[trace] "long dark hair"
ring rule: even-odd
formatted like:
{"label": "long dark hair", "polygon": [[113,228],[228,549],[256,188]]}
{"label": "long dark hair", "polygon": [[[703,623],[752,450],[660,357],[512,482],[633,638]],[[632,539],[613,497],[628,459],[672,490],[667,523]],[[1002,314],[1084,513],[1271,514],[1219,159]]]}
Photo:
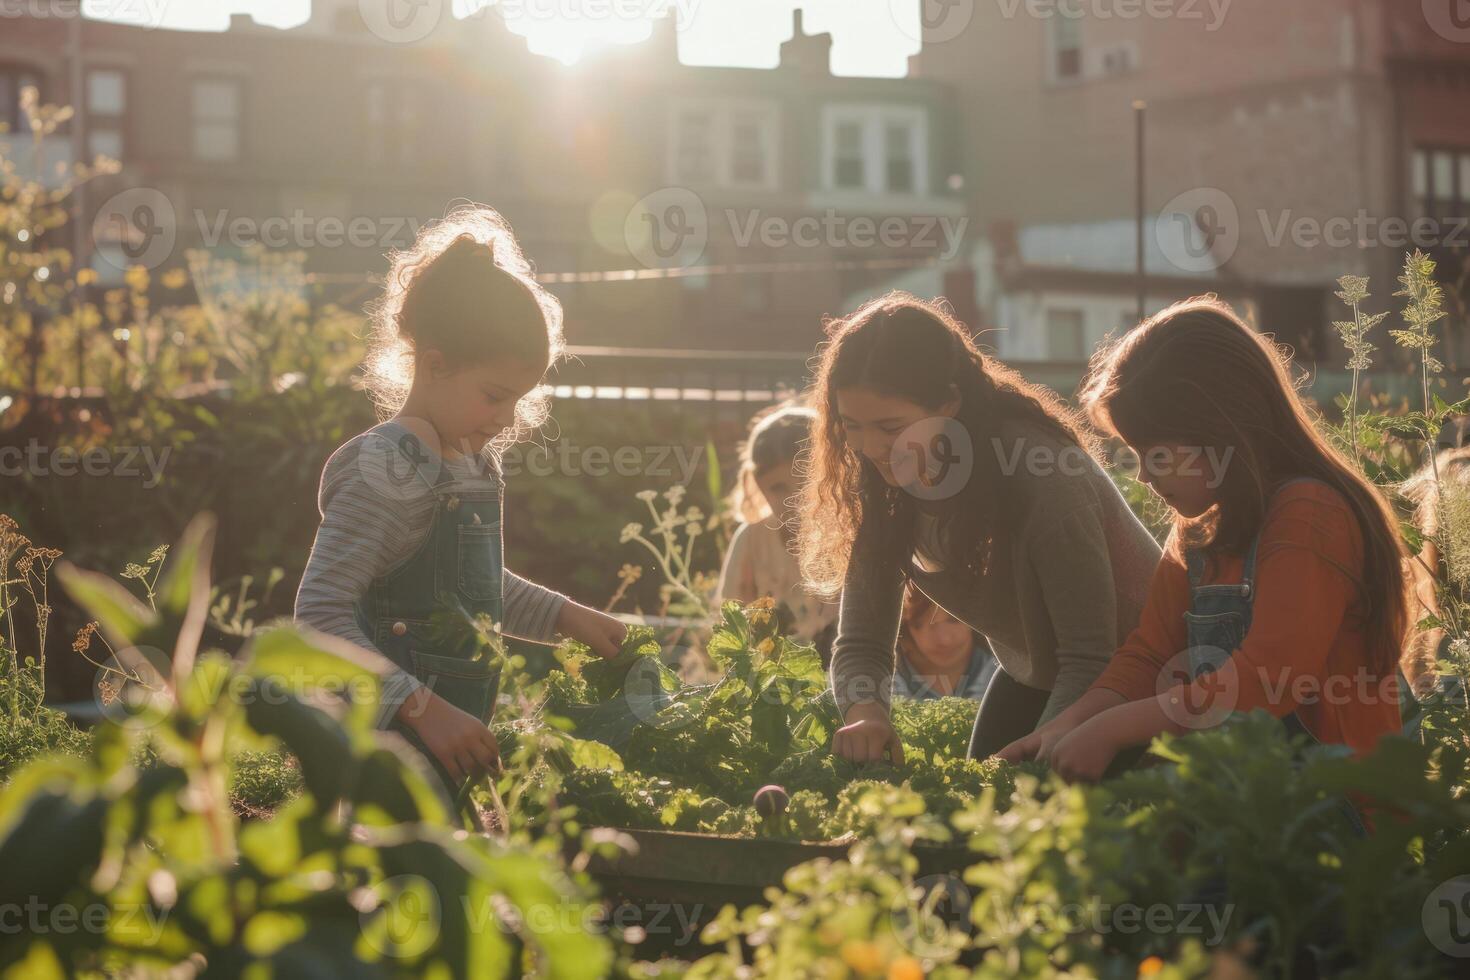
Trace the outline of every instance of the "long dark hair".
{"label": "long dark hair", "polygon": [[964,568],[976,576],[984,575],[1006,487],[991,439],[1005,420],[1028,420],[1056,435],[1061,441],[1091,448],[1079,418],[1050,390],[1030,384],[1000,362],[983,354],[963,326],[941,302],[925,302],[905,292],[891,292],[826,325],[828,340],[820,351],[813,398],[816,414],[801,497],[800,557],[804,574],[812,589],[831,596],[840,592],[859,529],[870,521],[880,521],[886,555],[906,571],[913,550],[915,502],[911,495],[888,485],[877,471],[848,446],[837,407],[839,389],[863,388],[935,411],[959,394],[957,421],[967,429],[974,452],[972,476],[950,502],[950,540],[957,543]]}
{"label": "long dark hair", "polygon": [[1376,654],[1375,669],[1391,670],[1402,640],[1407,613],[1403,553],[1394,515],[1387,501],[1316,429],[1290,378],[1285,355],[1241,320],[1229,306],[1212,296],[1195,298],[1164,309],[1096,355],[1080,397],[1094,424],[1140,450],[1169,442],[1231,454],[1221,480],[1218,503],[1197,518],[1176,517],[1175,548],[1200,547],[1209,552],[1244,552],[1261,529],[1273,491],[1287,479],[1309,477],[1327,484],[1346,500],[1362,532],[1365,553],[1361,589],[1369,610],[1368,633]]}

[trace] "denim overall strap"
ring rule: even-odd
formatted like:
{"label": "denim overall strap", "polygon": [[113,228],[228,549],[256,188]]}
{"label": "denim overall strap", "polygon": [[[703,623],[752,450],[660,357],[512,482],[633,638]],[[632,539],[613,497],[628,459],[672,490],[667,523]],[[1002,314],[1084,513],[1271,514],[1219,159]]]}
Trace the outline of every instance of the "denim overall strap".
{"label": "denim overall strap", "polygon": [[471,480],[456,480],[438,460],[410,462],[426,477],[433,472],[433,513],[428,533],[416,551],[373,582],[358,608],[359,618],[378,649],[448,702],[482,720],[490,719],[498,682],[499,664],[486,656],[476,624],[503,621],[501,512],[501,491],[498,473]]}
{"label": "denim overall strap", "polygon": [[1241,582],[1234,584],[1202,584],[1206,558],[1198,548],[1186,551],[1185,558],[1191,589],[1190,609],[1185,616],[1188,635],[1190,674],[1196,678],[1219,669],[1243,641],[1250,626],[1256,567],[1257,541],[1253,541],[1245,557]]}
{"label": "denim overall strap", "polygon": [[[1202,569],[1203,557],[1196,551],[1186,552],[1186,562],[1190,569],[1191,605],[1185,616],[1188,630],[1189,658],[1192,675],[1196,678],[1219,669],[1242,644],[1251,625],[1255,593],[1256,563],[1259,540],[1257,536],[1246,553],[1241,583],[1232,585],[1201,585],[1198,571]],[[1361,817],[1349,800],[1341,799],[1340,808],[1350,828],[1358,837],[1367,834]],[[1314,743],[1318,741],[1301,720],[1295,710],[1281,719],[1290,735],[1304,735]]]}

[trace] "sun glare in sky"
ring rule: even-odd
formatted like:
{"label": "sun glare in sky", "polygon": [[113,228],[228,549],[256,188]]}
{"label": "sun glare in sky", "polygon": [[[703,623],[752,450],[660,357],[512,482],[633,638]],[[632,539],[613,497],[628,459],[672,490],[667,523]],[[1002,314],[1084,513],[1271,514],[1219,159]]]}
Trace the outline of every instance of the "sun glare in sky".
{"label": "sun glare in sky", "polygon": [[[780,43],[790,37],[796,0],[83,0],[83,12],[87,17],[163,28],[218,31],[227,27],[231,13],[249,13],[261,25],[284,29],[299,27],[310,19],[313,1],[321,8],[367,8],[363,13],[400,23],[416,18],[494,16],[496,7],[511,31],[525,38],[530,50],[570,65],[599,47],[642,43],[651,36],[653,21],[662,16],[676,17],[680,60],[689,65],[771,68],[778,63]],[[829,32],[834,36],[832,70],[839,75],[902,76],[909,56],[918,50],[920,0],[807,0],[802,4],[807,32]]]}

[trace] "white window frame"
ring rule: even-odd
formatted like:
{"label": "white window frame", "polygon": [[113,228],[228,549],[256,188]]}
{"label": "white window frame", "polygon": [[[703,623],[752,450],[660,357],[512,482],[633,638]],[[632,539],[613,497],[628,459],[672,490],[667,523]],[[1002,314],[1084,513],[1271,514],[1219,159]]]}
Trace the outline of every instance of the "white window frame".
{"label": "white window frame", "polygon": [[[226,73],[200,73],[189,80],[191,157],[198,161],[210,163],[229,163],[238,162],[245,157],[245,131],[246,99],[245,80],[237,75]],[[237,94],[234,117],[235,141],[234,153],[227,156],[215,156],[202,153],[199,141],[199,129],[201,122],[220,125],[227,121],[224,116],[205,118],[201,116],[198,103],[200,87],[209,84],[220,84],[232,86]]]}
{"label": "white window frame", "polygon": [[[668,132],[666,169],[671,183],[679,186],[712,182],[716,186],[735,189],[774,190],[779,184],[780,138],[780,106],[775,102],[755,99],[743,100],[688,99],[673,101],[668,110]],[[708,117],[714,173],[707,175],[692,175],[681,172],[679,156],[681,118],[691,112]],[[763,179],[757,181],[737,180],[734,173],[734,131],[736,118],[742,115],[755,116],[763,135],[764,153]]]}
{"label": "white window frame", "polygon": [[[128,70],[114,65],[102,64],[87,66],[84,77],[86,138],[88,155],[93,158],[100,155],[94,138],[102,132],[115,133],[118,150],[117,154],[104,154],[119,160],[124,159],[128,152],[127,122],[129,117],[129,103],[131,95],[131,78]],[[94,103],[92,89],[94,77],[101,74],[114,74],[120,79],[121,105],[117,112],[101,112]]]}
{"label": "white window frame", "polygon": [[[864,192],[888,196],[925,195],[929,193],[929,120],[927,108],[919,105],[865,104],[846,103],[823,106],[821,114],[821,186],[828,192]],[[839,186],[836,180],[837,145],[836,138],[838,126],[845,123],[857,123],[861,128],[864,166],[864,186],[860,188]],[[908,124],[910,135],[910,150],[914,173],[913,187],[897,192],[888,188],[886,132],[890,123]]]}

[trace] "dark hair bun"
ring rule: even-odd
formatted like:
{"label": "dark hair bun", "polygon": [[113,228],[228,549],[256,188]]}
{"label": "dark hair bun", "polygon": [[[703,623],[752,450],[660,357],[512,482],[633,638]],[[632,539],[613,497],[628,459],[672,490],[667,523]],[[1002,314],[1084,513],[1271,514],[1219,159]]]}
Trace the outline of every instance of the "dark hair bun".
{"label": "dark hair bun", "polygon": [[457,237],[415,275],[408,288],[398,318],[399,333],[418,349],[437,348],[450,357],[477,359],[494,354],[513,354],[534,362],[547,360],[550,352],[544,311],[525,281],[496,263],[494,246],[465,233]]}

